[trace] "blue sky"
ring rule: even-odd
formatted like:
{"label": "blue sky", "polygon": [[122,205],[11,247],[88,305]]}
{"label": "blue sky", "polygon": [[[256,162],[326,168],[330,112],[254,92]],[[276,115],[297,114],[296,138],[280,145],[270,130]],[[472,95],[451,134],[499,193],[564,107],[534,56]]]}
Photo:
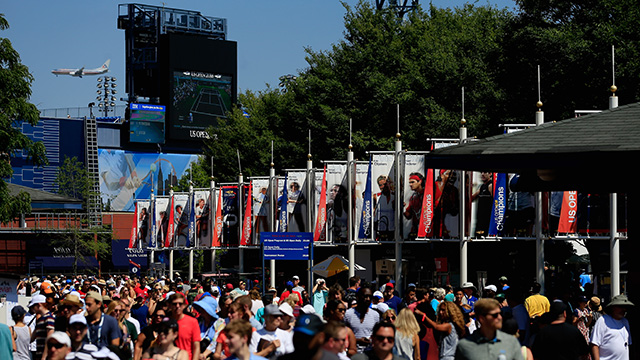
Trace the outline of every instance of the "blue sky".
{"label": "blue sky", "polygon": [[[10,25],[10,29],[0,32],[0,37],[9,38],[21,57],[23,63],[29,67],[35,79],[33,84],[31,101],[42,109],[70,107],[83,107],[95,100],[96,78],[90,76],[79,78],[64,76],[57,77],[50,72],[55,68],[93,68],[101,66],[106,59],[111,59],[110,75],[118,79],[119,98],[123,97],[125,60],[124,31],[117,29],[118,3],[127,3],[106,0],[94,1],[67,0],[63,1],[26,0],[6,2],[1,9]],[[226,18],[228,23],[228,39],[238,43],[238,92],[263,90],[267,85],[277,86],[279,76],[286,74],[295,74],[306,67],[304,48],[309,47],[317,51],[330,49],[331,45],[343,38],[343,18],[345,9],[339,0],[246,0],[224,1],[203,0],[175,1],[165,0],[164,5],[168,7],[200,11],[203,15]],[[456,7],[468,2],[460,0],[431,0],[436,7]],[[514,7],[514,0],[477,1],[480,5],[490,3],[501,7]],[[139,1],[143,4],[162,6],[163,1]],[[350,6],[357,4],[358,0],[343,0]]]}

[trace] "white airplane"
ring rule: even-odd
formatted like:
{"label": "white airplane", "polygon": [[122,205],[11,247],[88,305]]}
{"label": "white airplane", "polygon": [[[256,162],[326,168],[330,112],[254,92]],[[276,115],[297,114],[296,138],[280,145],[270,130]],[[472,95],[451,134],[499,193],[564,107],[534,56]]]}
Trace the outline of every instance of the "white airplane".
{"label": "white airplane", "polygon": [[110,59],[108,59],[101,67],[93,69],[87,69],[86,71],[84,67],[77,69],[64,69],[66,68],[52,70],[52,73],[56,75],[56,76],[61,75],[69,75],[74,77],[78,77],[82,78],[83,75],[97,75],[105,73],[109,70]]}

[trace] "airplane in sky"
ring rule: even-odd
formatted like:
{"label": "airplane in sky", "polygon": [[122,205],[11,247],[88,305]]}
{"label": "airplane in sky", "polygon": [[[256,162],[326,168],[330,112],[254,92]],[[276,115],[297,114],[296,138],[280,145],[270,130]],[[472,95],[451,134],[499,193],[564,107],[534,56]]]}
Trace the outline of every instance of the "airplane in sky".
{"label": "airplane in sky", "polygon": [[108,59],[101,67],[93,69],[86,69],[83,67],[79,69],[64,69],[66,68],[52,70],[52,73],[56,75],[56,76],[61,75],[69,75],[74,77],[78,77],[82,78],[83,75],[97,75],[105,73],[109,70],[110,59]]}

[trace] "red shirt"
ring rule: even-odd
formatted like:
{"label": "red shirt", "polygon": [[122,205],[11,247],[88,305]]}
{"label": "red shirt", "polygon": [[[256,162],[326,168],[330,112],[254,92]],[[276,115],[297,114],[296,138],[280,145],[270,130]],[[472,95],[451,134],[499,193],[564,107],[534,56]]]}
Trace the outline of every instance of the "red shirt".
{"label": "red shirt", "polygon": [[192,344],[195,342],[201,342],[201,337],[200,330],[198,322],[195,318],[188,315],[184,315],[181,319],[177,321],[179,326],[178,333],[178,337],[176,340],[176,346],[179,348],[188,352],[188,358],[192,360]]}

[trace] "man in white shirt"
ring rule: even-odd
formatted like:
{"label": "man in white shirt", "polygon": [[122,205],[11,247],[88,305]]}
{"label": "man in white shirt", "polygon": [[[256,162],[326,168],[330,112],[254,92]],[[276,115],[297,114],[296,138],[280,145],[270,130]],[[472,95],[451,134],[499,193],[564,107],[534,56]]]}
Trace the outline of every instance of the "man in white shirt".
{"label": "man in white shirt", "polygon": [[593,329],[590,342],[591,346],[591,353],[593,360],[625,359],[629,359],[629,345],[631,345],[630,328],[629,323],[625,316],[629,308],[634,306],[623,293],[620,295],[614,296],[606,308],[606,313],[598,319]]}
{"label": "man in white shirt", "polygon": [[253,332],[249,348],[252,354],[268,358],[274,356],[280,356],[294,351],[293,344],[291,337],[286,331],[279,328],[281,324],[283,314],[276,304],[270,304],[265,307],[264,319],[265,319],[264,327]]}

